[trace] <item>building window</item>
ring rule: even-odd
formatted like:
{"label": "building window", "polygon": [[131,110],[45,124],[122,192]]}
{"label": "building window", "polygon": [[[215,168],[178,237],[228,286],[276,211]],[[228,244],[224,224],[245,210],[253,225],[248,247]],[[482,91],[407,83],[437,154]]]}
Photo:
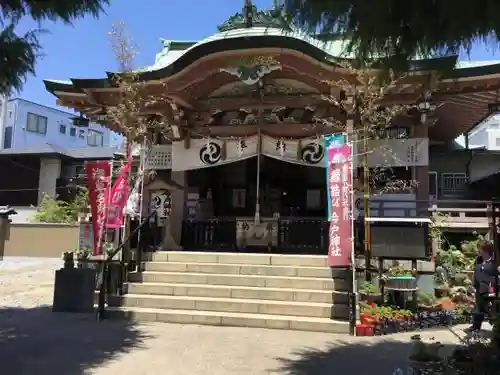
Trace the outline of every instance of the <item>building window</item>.
{"label": "building window", "polygon": [[12,126],[7,126],[9,127],[5,127],[4,136],[4,143],[3,147],[6,149],[10,149],[12,146],[12,134],[13,134],[12,130]]}
{"label": "building window", "polygon": [[100,132],[93,130],[89,130],[87,136],[87,143],[89,146],[100,147],[98,146],[103,146],[103,134]]}
{"label": "building window", "polygon": [[84,139],[85,137],[85,130],[79,130],[79,137],[80,139]]}
{"label": "building window", "polygon": [[409,138],[410,133],[409,128],[405,127],[387,127],[389,128],[378,129],[374,131],[373,138],[378,139],[405,139]]}
{"label": "building window", "polygon": [[71,129],[70,127],[70,136],[75,137],[76,135],[76,128],[72,127]]}
{"label": "building window", "polygon": [[500,147],[500,138],[496,138],[495,140],[497,148],[498,147]]}
{"label": "building window", "polygon": [[62,124],[59,124],[59,132],[62,134],[66,134],[66,129],[67,129],[66,125]]}
{"label": "building window", "polygon": [[42,116],[32,113],[28,113],[27,116],[27,128],[26,126],[27,131],[42,134],[46,134],[47,130],[47,117]]}
{"label": "building window", "polygon": [[441,173],[441,191],[443,196],[452,196],[461,195],[465,192],[467,184],[467,177],[465,173]]}

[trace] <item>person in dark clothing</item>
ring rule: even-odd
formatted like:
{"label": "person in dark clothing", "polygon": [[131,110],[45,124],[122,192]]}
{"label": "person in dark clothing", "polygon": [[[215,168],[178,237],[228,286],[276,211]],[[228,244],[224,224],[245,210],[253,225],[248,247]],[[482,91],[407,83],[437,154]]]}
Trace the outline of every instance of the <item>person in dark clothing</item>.
{"label": "person in dark clothing", "polygon": [[474,275],[475,299],[475,310],[473,317],[472,326],[467,330],[472,331],[480,330],[483,322],[487,313],[487,303],[488,305],[487,297],[494,282],[497,270],[493,261],[494,251],[494,245],[490,242],[484,242],[479,246]]}

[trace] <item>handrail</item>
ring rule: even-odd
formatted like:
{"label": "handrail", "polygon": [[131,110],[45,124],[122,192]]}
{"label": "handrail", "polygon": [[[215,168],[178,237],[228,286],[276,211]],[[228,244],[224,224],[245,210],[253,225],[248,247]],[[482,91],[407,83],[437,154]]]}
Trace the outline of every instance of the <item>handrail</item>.
{"label": "handrail", "polygon": [[[128,235],[121,243],[119,246],[107,255],[107,256],[101,263],[98,280],[99,292],[98,298],[97,319],[101,320],[105,319],[105,311],[106,289],[106,276],[108,268],[108,263],[115,257],[117,253],[125,247],[125,245],[129,243],[133,236],[137,235],[140,230],[146,225],[155,214],[156,216],[156,209],[153,212],[143,219],[143,221],[132,231]],[[119,264],[123,267],[123,257]]]}

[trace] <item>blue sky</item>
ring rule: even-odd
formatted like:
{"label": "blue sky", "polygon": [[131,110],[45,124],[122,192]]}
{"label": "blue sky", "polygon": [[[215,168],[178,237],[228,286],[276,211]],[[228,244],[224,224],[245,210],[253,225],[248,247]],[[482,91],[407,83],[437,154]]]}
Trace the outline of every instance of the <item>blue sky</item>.
{"label": "blue sky", "polygon": [[[25,99],[55,107],[55,98],[45,91],[42,79],[96,78],[103,77],[105,71],[116,70],[117,65],[110,47],[107,34],[115,22],[124,20],[129,34],[138,48],[139,54],[136,59],[137,66],[153,65],[155,56],[161,49],[159,38],[178,40],[199,40],[216,32],[216,26],[224,21],[231,15],[241,10],[244,0],[214,0],[207,2],[199,0],[184,0],[180,1],[152,0],[135,1],[129,0],[112,0],[112,5],[106,9],[107,14],[98,19],[88,18],[76,21],[73,26],[56,23],[44,23],[42,27],[50,32],[41,37],[45,56],[38,61],[36,70],[38,75],[29,78],[19,96]],[[471,53],[471,60],[490,60],[500,58],[500,52],[495,54],[483,46],[476,46]],[[38,26],[29,20],[24,20],[19,27],[19,33]],[[270,8],[274,0],[254,0],[253,3],[259,8]]]}

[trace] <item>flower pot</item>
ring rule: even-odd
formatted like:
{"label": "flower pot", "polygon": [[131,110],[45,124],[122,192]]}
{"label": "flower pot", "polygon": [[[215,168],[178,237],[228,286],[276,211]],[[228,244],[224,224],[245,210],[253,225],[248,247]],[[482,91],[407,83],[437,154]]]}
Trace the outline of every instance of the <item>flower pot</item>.
{"label": "flower pot", "polygon": [[366,330],[367,326],[361,323],[356,325],[356,336],[366,336]]}
{"label": "flower pot", "polygon": [[360,321],[366,320],[369,319],[374,319],[374,315],[369,313],[360,313]]}
{"label": "flower pot", "polygon": [[378,304],[381,302],[382,298],[382,294],[369,294],[371,295],[364,294],[360,294],[360,300],[366,302],[370,304]]}
{"label": "flower pot", "polygon": [[449,288],[446,286],[435,286],[435,288],[434,289],[436,298],[441,298],[446,297],[449,291]]}
{"label": "flower pot", "polygon": [[436,312],[440,311],[440,304],[437,304],[433,305],[423,305],[419,306],[419,310],[423,312]]}
{"label": "flower pot", "polygon": [[415,290],[417,287],[417,282],[415,277],[411,276],[390,276],[385,282],[385,289],[392,290]]}
{"label": "flower pot", "polygon": [[375,323],[374,325],[370,325],[366,326],[365,331],[365,336],[374,336],[375,334]]}

